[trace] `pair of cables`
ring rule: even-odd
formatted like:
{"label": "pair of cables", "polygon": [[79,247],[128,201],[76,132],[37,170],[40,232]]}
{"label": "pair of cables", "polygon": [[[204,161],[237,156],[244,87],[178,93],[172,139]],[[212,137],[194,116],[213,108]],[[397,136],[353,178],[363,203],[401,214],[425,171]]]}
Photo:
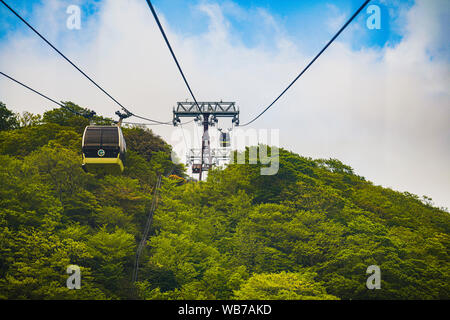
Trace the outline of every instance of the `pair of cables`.
{"label": "pair of cables", "polygon": [[[64,104],[59,102],[38,91],[12,77],[11,76],[0,71],[0,75],[1,75],[10,80],[16,83],[33,92],[49,101],[70,112],[78,116],[79,116],[90,119],[91,118],[97,114],[93,111],[92,111],[88,113],[82,113],[75,110]],[[158,123],[142,123],[128,122],[124,121],[121,123],[125,124],[134,125],[139,125],[150,126],[161,125]]]}
{"label": "pair of cables", "polygon": [[[357,10],[346,22],[332,38],[323,48],[299,74],[282,92],[275,100],[260,113],[250,121],[240,126],[243,127],[250,125],[262,116],[266,112],[284,95],[311,66],[327,49],[336,39],[350,24],[359,14],[370,1],[371,0],[366,0]],[[151,11],[157,24],[168,47],[174,60],[185,83],[195,103],[198,105],[197,101],[188,83],[184,74],[176,57],[168,40],[168,39],[150,0],[146,0]]]}
{"label": "pair of cables", "polygon": [[[155,120],[137,115],[131,112],[120,103],[83,71],[78,67],[59,50],[44,37],[3,0],[0,0],[3,4],[52,48],[60,55],[106,95],[123,109],[128,114],[143,120],[149,121],[155,124],[170,125],[172,122],[164,122]],[[258,119],[274,105],[297,81],[327,49],[358,15],[371,0],[366,0],[324,47],[299,74],[281,93],[277,98],[260,113],[250,121],[240,126],[243,127],[250,125]],[[165,32],[160,22],[156,12],[150,0],[146,0],[156,22],[174,60],[186,86],[193,99],[198,107],[198,104],[194,94],[188,82],[172,48]],[[43,95],[28,87],[31,90],[43,96]],[[54,101],[46,97],[47,99]]]}
{"label": "pair of cables", "polygon": [[[155,124],[162,125],[171,125],[171,122],[160,121],[141,116],[132,112],[124,106],[101,86],[95,81],[85,72],[74,63],[65,55],[57,48],[45,37],[39,32],[29,23],[17,12],[9,5],[3,0],[0,0],[0,2],[16,16],[29,28],[37,35],[48,45],[63,58],[79,72],[87,79],[96,87],[101,91],[122,109],[127,115],[135,117]],[[2,73],[6,77],[34,92],[51,101],[61,106],[61,104],[52,99],[51,99],[28,86]],[[65,107],[63,108],[69,109]]]}

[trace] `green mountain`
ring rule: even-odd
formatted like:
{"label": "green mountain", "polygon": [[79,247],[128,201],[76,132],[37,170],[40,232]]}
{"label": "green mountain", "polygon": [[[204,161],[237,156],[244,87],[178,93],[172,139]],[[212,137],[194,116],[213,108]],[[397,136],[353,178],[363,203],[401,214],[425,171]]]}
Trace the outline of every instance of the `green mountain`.
{"label": "green mountain", "polygon": [[[280,148],[280,169],[276,176],[260,176],[261,164],[229,165],[226,169],[210,171],[207,182],[186,182],[183,166],[174,166],[170,159],[171,147],[150,130],[135,127],[123,128],[129,151],[124,174],[119,176],[86,174],[81,168],[81,135],[88,121],[63,109],[55,109],[40,115],[25,114],[17,116],[0,103],[0,299],[450,299],[449,233],[450,229],[449,213],[432,205],[430,199],[377,186],[354,173],[351,168],[334,159],[312,160]],[[132,283],[137,249],[145,229],[159,174],[163,176],[157,203],[145,248],[140,256],[137,283]],[[81,290],[69,290],[66,286],[68,265],[78,265],[81,271]],[[381,289],[369,290],[366,286],[368,266],[380,266]],[[97,117],[93,120],[99,124],[111,123],[111,119]],[[66,103],[74,110],[85,111],[72,103]]]}

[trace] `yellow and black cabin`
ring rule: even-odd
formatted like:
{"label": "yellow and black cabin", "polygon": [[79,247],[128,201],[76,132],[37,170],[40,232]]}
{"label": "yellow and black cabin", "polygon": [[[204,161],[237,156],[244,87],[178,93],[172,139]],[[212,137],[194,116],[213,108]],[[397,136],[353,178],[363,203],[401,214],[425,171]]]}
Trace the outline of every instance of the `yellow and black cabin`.
{"label": "yellow and black cabin", "polygon": [[84,131],[82,144],[83,162],[82,167],[87,171],[100,169],[109,173],[118,173],[123,172],[126,153],[126,145],[121,128],[118,126],[87,126]]}
{"label": "yellow and black cabin", "polygon": [[202,166],[201,164],[193,164],[192,167],[192,173],[195,174],[199,174],[201,172]]}
{"label": "yellow and black cabin", "polygon": [[226,148],[230,147],[231,143],[230,138],[230,134],[226,132],[222,132],[221,135],[220,139],[220,143],[221,147]]}

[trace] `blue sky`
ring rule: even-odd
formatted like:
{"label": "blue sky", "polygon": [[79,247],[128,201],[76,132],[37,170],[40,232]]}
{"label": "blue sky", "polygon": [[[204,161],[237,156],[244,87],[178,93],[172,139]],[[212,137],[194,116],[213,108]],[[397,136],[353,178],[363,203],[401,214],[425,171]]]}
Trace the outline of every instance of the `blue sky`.
{"label": "blue sky", "polygon": [[[284,1],[253,0],[249,1],[234,1],[238,6],[250,13],[264,10],[274,17],[276,23],[290,38],[299,43],[306,43],[301,47],[314,50],[324,44],[338,29],[329,27],[327,21],[337,18],[344,18],[341,23],[336,25],[340,25],[356,11],[363,1],[359,0],[340,0],[336,1],[322,0]],[[177,32],[196,33],[205,31],[207,24],[205,17],[195,11],[195,5],[203,1],[197,1],[188,2],[180,0],[172,1],[155,1],[155,5],[164,13],[172,27],[176,28]],[[366,28],[362,28],[357,35],[357,41],[354,41],[354,50],[363,47],[384,47],[388,42],[394,45],[402,39],[396,26],[390,26],[393,20],[389,15],[388,8],[379,1],[371,1],[371,4],[380,6],[382,18],[382,29],[368,32]],[[250,14],[241,16],[236,14],[229,1],[217,1],[227,8],[227,3],[230,10],[224,10],[226,18],[232,23],[231,28],[247,45],[251,46],[256,44],[264,34],[265,29],[264,22]],[[357,24],[364,25],[368,16],[364,10],[357,20]],[[396,19],[398,5],[392,3],[388,6]],[[401,1],[401,7],[410,7],[414,1]],[[186,19],[186,12],[189,12],[193,19]]]}
{"label": "blue sky", "polygon": [[[341,24],[362,4],[363,0],[301,0],[297,1],[241,0],[232,1],[180,0],[154,0],[153,3],[159,13],[163,15],[172,29],[179,34],[189,36],[203,33],[207,31],[209,23],[208,17],[197,8],[199,4],[214,2],[221,6],[225,17],[230,23],[230,32],[236,40],[249,47],[263,45],[268,47],[272,46],[276,37],[273,26],[268,26],[266,20],[260,16],[266,12],[272,17],[279,31],[301,47],[307,54],[312,54],[320,49],[338,29]],[[407,8],[413,6],[414,0],[392,1],[375,0],[370,3],[379,6],[381,10],[381,30],[369,30],[363,26],[369,16],[364,10],[355,23],[359,28],[354,27],[354,32],[351,38],[344,33],[341,37],[343,41],[350,42],[354,50],[368,47],[375,48],[382,48],[387,45],[394,46],[402,39],[401,28],[401,22],[397,21],[400,8]],[[12,31],[28,32],[25,26],[2,5],[0,5],[0,42]],[[9,0],[10,5],[31,22],[36,18],[32,13],[37,7],[42,5],[43,0]],[[94,18],[102,4],[102,0],[61,0],[60,3],[77,4],[81,7],[84,18]],[[66,14],[66,6],[62,5],[54,12],[44,12],[53,18],[59,17],[60,24],[64,26]],[[329,25],[332,20],[336,20],[335,24]],[[45,34],[46,30],[40,30]]]}

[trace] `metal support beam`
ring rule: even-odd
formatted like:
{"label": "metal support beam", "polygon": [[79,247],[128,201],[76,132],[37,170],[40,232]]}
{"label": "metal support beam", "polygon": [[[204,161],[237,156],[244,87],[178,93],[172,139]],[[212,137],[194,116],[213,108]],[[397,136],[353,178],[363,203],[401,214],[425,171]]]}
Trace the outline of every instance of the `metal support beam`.
{"label": "metal support beam", "polygon": [[[220,164],[221,162],[225,162],[230,160],[231,150],[231,148],[211,148],[210,153],[211,158],[211,162],[210,164],[215,166]],[[192,148],[194,149],[190,149],[186,156],[188,164],[190,165],[194,164],[198,164],[201,160],[202,153],[202,149],[196,148]]]}
{"label": "metal support beam", "polygon": [[209,160],[208,163],[208,167],[210,164],[210,159],[211,161],[210,154],[210,138],[208,130],[209,128],[209,118],[210,114],[208,113],[204,113],[203,116],[203,126],[204,130],[202,138],[202,145],[201,162],[201,166],[199,176],[199,180],[202,181],[202,174],[204,170],[204,164],[205,156],[207,156]]}
{"label": "metal support beam", "polygon": [[173,123],[176,127],[176,125],[181,122],[181,117],[188,117],[200,119],[200,115],[209,114],[212,122],[217,122],[217,118],[224,117],[233,118],[232,120],[237,126],[239,123],[239,109],[236,107],[235,102],[224,102],[198,102],[198,105],[194,102],[178,102],[176,107],[173,111]]}
{"label": "metal support beam", "polygon": [[[239,110],[236,106],[235,102],[221,102],[178,102],[176,107],[173,111],[173,123],[176,127],[181,121],[181,117],[189,117],[194,118],[195,121],[202,121],[203,129],[201,157],[201,164],[199,172],[199,180],[202,181],[202,172],[210,169],[213,164],[212,161],[209,131],[209,126],[213,126],[218,122],[218,118],[232,118],[232,122],[237,125],[239,125]],[[206,164],[205,163],[206,158],[208,160]]]}

